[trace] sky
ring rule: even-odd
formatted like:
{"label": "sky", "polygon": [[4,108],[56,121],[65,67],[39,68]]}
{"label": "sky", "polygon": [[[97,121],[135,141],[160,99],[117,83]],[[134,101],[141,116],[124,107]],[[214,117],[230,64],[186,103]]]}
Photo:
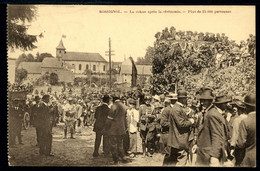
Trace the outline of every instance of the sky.
{"label": "sky", "polygon": [[[18,58],[21,53],[30,53],[34,55],[38,52],[41,53],[50,53],[56,57],[56,49],[61,39],[63,40],[66,51],[83,52],[89,52],[100,53],[107,61],[109,57],[105,55],[109,48],[108,44],[109,36],[111,39],[111,49],[114,50],[112,60],[119,62],[130,56],[136,61],[137,57],[144,57],[148,46],[153,46],[155,39],[154,35],[158,32],[160,32],[166,27],[174,26],[177,31],[190,31],[220,33],[224,33],[228,36],[230,40],[234,40],[238,43],[242,40],[246,40],[250,34],[255,34],[255,6],[151,6],[147,5],[137,6],[114,6],[110,5],[106,6],[88,5],[38,5],[38,11],[36,19],[30,23],[28,33],[38,35],[43,32],[44,38],[39,38],[36,44],[37,48],[31,51],[23,51],[16,49],[13,53],[8,49],[8,57],[14,58]],[[118,10],[122,13],[103,13],[104,10]],[[215,11],[226,11],[229,13],[215,13]],[[61,38],[63,34],[66,38]]]}

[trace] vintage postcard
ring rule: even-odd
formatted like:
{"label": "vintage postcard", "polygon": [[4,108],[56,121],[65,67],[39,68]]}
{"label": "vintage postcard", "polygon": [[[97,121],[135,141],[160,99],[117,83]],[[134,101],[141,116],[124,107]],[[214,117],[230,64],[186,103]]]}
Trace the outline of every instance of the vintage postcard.
{"label": "vintage postcard", "polygon": [[7,5],[8,80],[8,161],[10,166],[142,166],[195,167],[199,166],[234,167],[256,167],[256,120],[255,115],[256,97],[256,25],[255,6],[239,6],[221,5],[215,6],[193,5],[34,5]]}

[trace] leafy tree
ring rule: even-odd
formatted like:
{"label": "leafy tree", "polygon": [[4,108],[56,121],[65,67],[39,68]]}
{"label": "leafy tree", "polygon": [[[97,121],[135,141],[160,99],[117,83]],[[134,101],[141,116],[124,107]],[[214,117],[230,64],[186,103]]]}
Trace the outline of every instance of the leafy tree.
{"label": "leafy tree", "polygon": [[16,61],[16,67],[18,67],[21,62],[34,62],[35,60],[33,55],[31,54],[26,55],[26,53],[25,55],[24,53],[20,55]]}
{"label": "leafy tree", "polygon": [[137,60],[136,64],[139,65],[150,65],[152,64],[152,60],[154,55],[154,48],[150,46],[146,49],[146,52],[145,57],[138,57]]}
{"label": "leafy tree", "polygon": [[51,55],[53,54],[47,53],[40,53],[42,54],[37,53],[36,56],[36,61],[38,62],[42,62],[44,58],[49,57],[55,58]]}
{"label": "leafy tree", "polygon": [[52,85],[56,85],[58,83],[59,79],[57,74],[55,73],[51,73],[50,76],[50,84]]}
{"label": "leafy tree", "polygon": [[215,64],[213,59],[214,55],[214,51],[212,51],[209,45],[201,45],[201,51],[195,52],[191,49],[185,48],[187,49],[182,49],[180,44],[171,40],[166,40],[162,42],[156,42],[154,48],[153,58],[152,63],[152,69],[153,77],[151,81],[153,86],[153,93],[161,93],[169,91],[172,91],[173,87],[177,84],[178,85],[183,84],[187,76],[197,74],[201,72],[205,68],[211,67]]}
{"label": "leafy tree", "polygon": [[28,73],[27,70],[23,69],[16,69],[15,75],[15,79],[18,84],[20,84],[23,80],[27,78]]}
{"label": "leafy tree", "polygon": [[36,18],[37,11],[37,7],[32,5],[8,5],[7,9],[8,17],[7,21],[8,25],[8,47],[14,50],[14,48],[25,50],[31,50],[37,47],[35,44],[37,41],[37,37],[43,37],[42,33],[39,35],[33,35],[27,34],[27,31],[30,25],[28,24],[31,22]]}

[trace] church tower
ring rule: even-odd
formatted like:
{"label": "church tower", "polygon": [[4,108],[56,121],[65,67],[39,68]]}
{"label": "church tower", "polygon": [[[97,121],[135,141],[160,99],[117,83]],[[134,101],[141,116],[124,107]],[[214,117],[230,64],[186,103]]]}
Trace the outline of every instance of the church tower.
{"label": "church tower", "polygon": [[62,59],[65,53],[65,49],[66,50],[63,44],[63,42],[61,38],[59,45],[56,47],[56,59],[57,57],[59,61]]}

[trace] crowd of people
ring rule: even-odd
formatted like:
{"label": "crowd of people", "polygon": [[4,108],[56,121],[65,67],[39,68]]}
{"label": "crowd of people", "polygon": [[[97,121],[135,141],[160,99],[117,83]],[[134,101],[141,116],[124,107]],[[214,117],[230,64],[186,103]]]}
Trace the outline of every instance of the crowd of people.
{"label": "crowd of people", "polygon": [[[68,132],[71,139],[75,139],[75,132],[81,132],[82,127],[89,126],[93,126],[93,130],[96,134],[93,150],[93,157],[99,157],[99,148],[102,140],[104,156],[112,158],[115,165],[121,162],[131,162],[130,158],[134,158],[139,155],[138,146],[141,146],[141,153],[143,157],[151,157],[156,153],[166,154],[163,161],[163,166],[256,166],[256,120],[255,116],[256,112],[256,98],[254,94],[247,95],[243,100],[237,99],[224,95],[218,96],[214,96],[212,88],[201,88],[191,102],[187,102],[188,97],[188,93],[182,88],[175,93],[171,93],[151,96],[147,90],[134,89],[133,91],[122,93],[114,91],[110,92],[100,92],[94,96],[90,93],[80,96],[60,94],[48,92],[36,94],[32,99],[27,99],[27,109],[21,108],[19,103],[26,103],[24,100],[12,98],[9,103],[8,127],[9,129],[9,147],[14,149],[16,136],[18,136],[19,143],[22,144],[20,123],[22,114],[24,110],[28,110],[31,115],[31,123],[36,128],[37,142],[40,155],[52,156],[51,150],[52,144],[52,128],[58,123],[64,123],[64,139],[68,138]],[[138,144],[137,138],[141,139],[140,144]]]}
{"label": "crowd of people", "polygon": [[237,44],[234,40],[230,40],[228,36],[224,33],[212,33],[206,32],[206,33],[194,31],[177,31],[175,27],[171,27],[169,30],[167,27],[163,30],[155,34],[156,41],[155,45],[162,43],[165,43],[165,41],[174,43],[179,41],[180,46],[183,51],[189,50],[191,52],[203,52],[209,48],[215,55],[217,68],[221,68],[225,66],[232,66],[236,63],[240,62],[241,60],[245,60],[249,57],[255,57],[256,53],[256,36],[250,34],[246,41],[241,41]]}

